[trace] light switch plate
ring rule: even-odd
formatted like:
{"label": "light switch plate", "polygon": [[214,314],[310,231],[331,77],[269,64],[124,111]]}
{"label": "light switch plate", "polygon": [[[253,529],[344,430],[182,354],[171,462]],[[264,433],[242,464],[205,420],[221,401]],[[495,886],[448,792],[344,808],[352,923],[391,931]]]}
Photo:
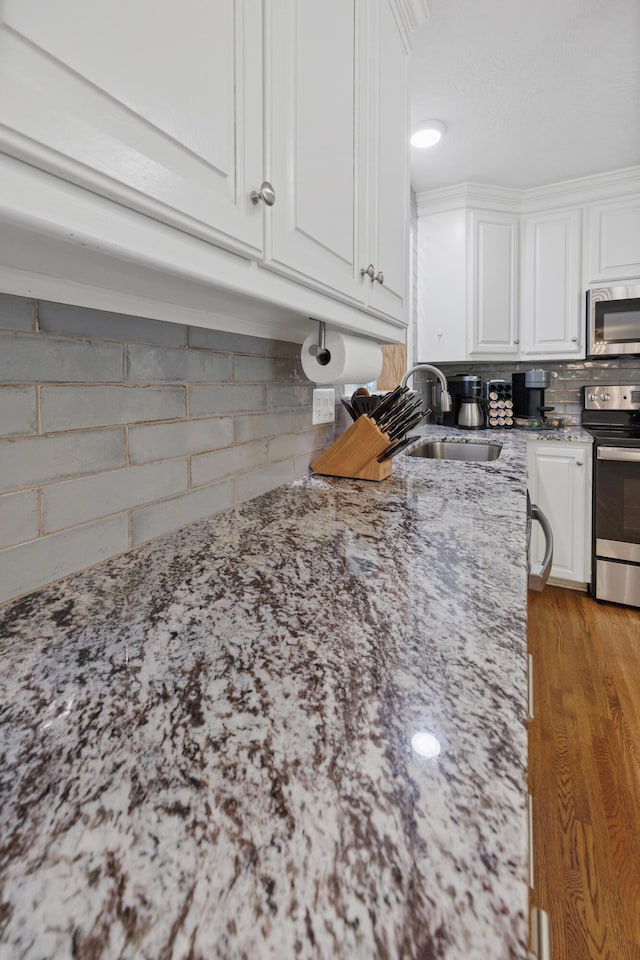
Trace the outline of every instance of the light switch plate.
{"label": "light switch plate", "polygon": [[312,424],[316,424],[335,422],[335,388],[315,388],[313,391],[313,405]]}

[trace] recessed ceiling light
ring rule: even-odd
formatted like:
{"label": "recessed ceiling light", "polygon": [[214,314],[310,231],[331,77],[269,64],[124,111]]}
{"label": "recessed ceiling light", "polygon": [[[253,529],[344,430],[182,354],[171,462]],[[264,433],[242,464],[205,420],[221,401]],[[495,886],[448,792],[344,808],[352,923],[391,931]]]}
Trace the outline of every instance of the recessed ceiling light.
{"label": "recessed ceiling light", "polygon": [[410,140],[412,146],[419,148],[425,148],[430,147],[438,143],[441,139],[445,131],[445,124],[438,120],[428,120],[423,122],[415,128]]}

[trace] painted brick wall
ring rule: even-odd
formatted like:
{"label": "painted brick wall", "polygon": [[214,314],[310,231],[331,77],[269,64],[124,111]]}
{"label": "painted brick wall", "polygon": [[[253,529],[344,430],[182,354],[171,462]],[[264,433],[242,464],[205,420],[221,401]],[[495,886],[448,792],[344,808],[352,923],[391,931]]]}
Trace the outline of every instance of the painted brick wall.
{"label": "painted brick wall", "polygon": [[299,345],[0,295],[0,603],[16,597],[201,518],[239,504],[306,473],[311,460],[333,440],[335,425],[311,426],[312,386],[301,371]]}

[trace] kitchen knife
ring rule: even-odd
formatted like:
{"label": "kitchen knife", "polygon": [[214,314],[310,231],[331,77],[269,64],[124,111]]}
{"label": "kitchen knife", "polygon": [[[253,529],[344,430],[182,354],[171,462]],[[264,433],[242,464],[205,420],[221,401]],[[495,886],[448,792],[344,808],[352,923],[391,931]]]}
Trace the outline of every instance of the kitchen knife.
{"label": "kitchen knife", "polygon": [[407,400],[392,411],[391,415],[379,424],[380,429],[387,433],[396,428],[399,423],[408,419],[415,414],[418,409],[422,404],[422,398],[411,401]]}
{"label": "kitchen knife", "polygon": [[403,395],[405,393],[409,392],[409,387],[404,387],[399,386],[385,396],[372,414],[372,418],[378,423],[388,412]]}
{"label": "kitchen knife", "polygon": [[419,439],[420,439],[420,435],[413,435],[391,445],[376,459],[380,463],[387,459],[392,458],[398,454],[410,444]]}
{"label": "kitchen knife", "polygon": [[[381,429],[384,429],[385,425],[388,425],[392,420],[396,419],[412,405],[416,403],[409,397],[403,396],[397,401],[395,405],[388,409],[377,421]],[[417,403],[421,402],[419,399]]]}
{"label": "kitchen knife", "polygon": [[422,419],[430,414],[431,410],[423,411],[407,420],[401,421],[396,427],[395,429],[387,433],[391,442],[401,437],[411,429],[417,425]]}

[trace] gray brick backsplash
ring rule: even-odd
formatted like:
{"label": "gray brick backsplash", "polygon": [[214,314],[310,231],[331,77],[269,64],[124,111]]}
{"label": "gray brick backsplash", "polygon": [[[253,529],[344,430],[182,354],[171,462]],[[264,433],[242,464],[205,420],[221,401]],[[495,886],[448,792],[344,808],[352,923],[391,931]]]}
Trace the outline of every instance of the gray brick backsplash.
{"label": "gray brick backsplash", "polygon": [[[292,411],[293,423],[293,432],[301,432],[309,430],[312,425],[312,406],[310,405],[307,407],[301,407]],[[333,423],[330,428],[333,429]]]}
{"label": "gray brick backsplash", "polygon": [[275,409],[285,407],[290,407],[311,406],[313,397],[313,385],[308,383],[297,385],[269,385],[267,388],[268,404],[271,409]]}
{"label": "gray brick backsplash", "polygon": [[286,434],[275,438],[269,441],[268,455],[269,461],[273,462],[291,458],[314,450],[318,446],[315,429],[306,433],[296,434]]}
{"label": "gray brick backsplash", "polygon": [[132,537],[134,546],[229,508],[233,503],[233,480],[201,487],[177,497],[134,509],[131,516]]}
{"label": "gray brick backsplash", "polygon": [[92,339],[137,342],[171,346],[184,346],[186,342],[186,326],[144,318],[123,315],[94,309],[51,302],[41,301],[38,305],[38,321],[39,329],[44,332]]}
{"label": "gray brick backsplash", "polygon": [[189,346],[195,348],[202,348],[227,353],[237,353],[261,356],[267,356],[267,341],[263,338],[248,336],[231,332],[219,331],[202,328],[189,327]]}
{"label": "gray brick backsplash", "polygon": [[302,343],[274,340],[272,341],[267,341],[267,346],[266,355],[271,357],[296,360],[301,371],[300,359]]}
{"label": "gray brick backsplash", "polygon": [[203,382],[225,382],[231,379],[232,362],[229,355],[200,350],[156,347],[136,344],[127,346],[127,380],[131,382]]}
{"label": "gray brick backsplash", "polygon": [[321,454],[322,450],[318,449],[295,457],[294,463],[295,469],[295,475],[297,478],[302,477],[309,473],[311,463]]}
{"label": "gray brick backsplash", "polygon": [[233,365],[233,380],[240,382],[263,382],[276,381],[281,382],[291,379],[292,373],[292,366],[291,361],[284,359],[239,356],[235,355]]}
{"label": "gray brick backsplash", "polygon": [[157,420],[184,418],[186,414],[186,404],[185,387],[179,386],[71,386],[43,387],[41,391],[41,432],[58,431]]}
{"label": "gray brick backsplash", "polygon": [[134,464],[204,452],[229,446],[233,443],[233,421],[228,418],[211,418],[205,419],[136,427],[129,428],[129,452],[130,462]]}
{"label": "gray brick backsplash", "polygon": [[267,463],[267,441],[259,440],[218,451],[194,456],[191,460],[191,469],[192,485],[196,486],[232,475],[236,475],[256,468]]}
{"label": "gray brick backsplash", "polygon": [[129,549],[128,524],[126,513],[115,516],[25,543],[0,552],[0,602],[19,596]]}
{"label": "gray brick backsplash", "polygon": [[123,429],[80,431],[72,433],[12,440],[0,440],[0,459],[2,466],[0,473],[0,493],[81,475],[85,475],[118,468],[125,465],[125,438]]}
{"label": "gray brick backsplash", "polygon": [[235,443],[242,443],[252,440],[275,436],[284,433],[291,432],[293,428],[293,418],[291,412],[280,412],[276,413],[268,413],[259,415],[239,417],[235,419]]}
{"label": "gray brick backsplash", "polygon": [[34,301],[30,299],[0,293],[0,328],[25,331],[32,331],[34,327]]}
{"label": "gray brick backsplash", "polygon": [[[98,310],[0,294],[0,602],[36,589],[56,579],[258,495],[307,472],[311,460],[334,440],[336,425],[312,426],[312,386],[301,371],[300,344],[173,324]],[[558,380],[559,395],[568,396],[572,387]]]}
{"label": "gray brick backsplash", "polygon": [[187,460],[183,459],[138,466],[46,486],[43,490],[43,510],[44,532],[48,533],[76,524],[95,519],[174,494],[187,489],[188,485],[188,475]]}
{"label": "gray brick backsplash", "polygon": [[0,496],[0,550],[15,544],[37,538],[39,533],[39,513],[38,494],[35,489],[21,492],[7,494]]}
{"label": "gray brick backsplash", "polygon": [[260,411],[266,409],[266,387],[261,384],[233,384],[207,385],[189,386],[189,412],[192,417],[229,413],[253,411]]}
{"label": "gray brick backsplash", "polygon": [[20,386],[16,387],[0,387],[0,436],[13,436],[37,432],[37,418],[36,405],[37,399],[35,386]]}
{"label": "gray brick backsplash", "polygon": [[0,382],[9,383],[48,382],[118,382],[123,380],[123,346],[119,344],[101,343],[24,334],[0,333]]}
{"label": "gray brick backsplash", "polygon": [[258,496],[294,479],[294,460],[285,460],[241,476],[236,479],[236,501],[240,503]]}

